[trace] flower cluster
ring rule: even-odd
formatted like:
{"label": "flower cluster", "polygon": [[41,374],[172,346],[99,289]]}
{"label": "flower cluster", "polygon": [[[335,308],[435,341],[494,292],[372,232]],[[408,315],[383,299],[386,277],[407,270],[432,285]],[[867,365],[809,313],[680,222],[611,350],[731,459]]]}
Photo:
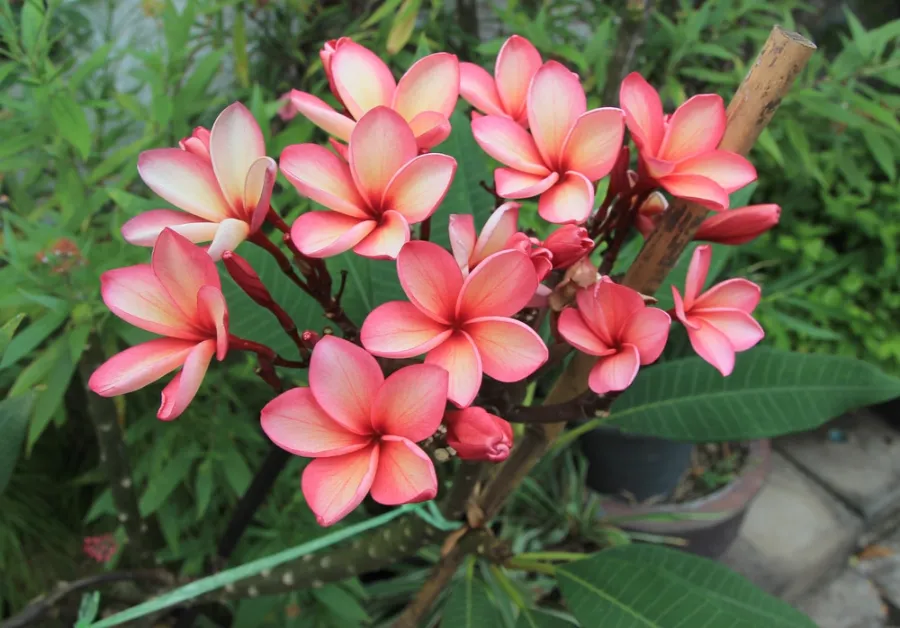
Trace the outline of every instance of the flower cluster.
{"label": "flower cluster", "polygon": [[[301,490],[322,526],[346,517],[368,495],[383,505],[432,500],[440,489],[429,450],[439,442],[467,460],[503,461],[513,446],[512,426],[496,413],[497,386],[536,378],[550,358],[549,338],[597,358],[587,385],[600,396],[627,389],[643,368],[661,358],[673,318],[684,326],[695,352],[726,376],[733,370],[735,354],[758,344],[764,333],[750,315],[760,299],[759,286],[736,278],[704,290],[712,254],[708,244],[695,249],[683,292],[672,286],[675,307],[668,313],[611,274],[623,236],[631,226],[648,237],[669,205],[664,195],[699,203],[716,213],[703,224],[696,238],[727,245],[745,243],[778,223],[779,207],[762,205],[729,210],[729,194],[755,179],[755,170],[742,156],[717,149],[725,131],[724,105],[717,95],[697,95],[666,116],[659,95],[637,73],[627,76],[621,87],[620,106],[589,109],[579,77],[556,61],[546,61],[527,39],[512,35],[499,52],[493,74],[444,52],[420,58],[398,81],[375,53],[346,37],[326,43],[320,56],[337,109],[316,96],[295,90],[284,95],[280,115],[287,120],[300,113],[332,136],[326,145],[310,143],[285,147],[278,162],[266,155],[262,132],[252,114],[238,102],[224,109],[210,130],[199,127],[177,147],[148,150],[138,160],[138,173],[151,190],[181,211],[160,208],[132,218],[121,229],[128,243],[153,247],[150,263],[107,271],[101,278],[102,299],[116,316],[160,337],[116,354],[91,376],[90,388],[105,397],[137,390],[181,367],[163,390],[159,419],[178,417],[196,395],[213,356],[222,361],[230,349],[256,353],[262,376],[279,394],[261,410],[261,428],[274,443],[293,454],[315,459],[303,471]],[[448,137],[459,95],[472,106],[471,128],[478,145],[501,164],[493,173],[498,206],[479,231],[471,214],[448,214],[450,251],[428,240],[425,226],[442,204],[457,171],[457,160],[434,150]],[[358,329],[343,313],[324,259],[347,252],[368,258],[393,260],[406,300],[386,302],[369,312]],[[269,251],[290,277],[340,324],[346,339],[311,330],[300,333],[246,260],[233,252],[245,239]],[[267,347],[232,335],[216,262],[221,259],[230,276],[260,306],[270,310],[297,345],[303,361],[286,360]],[[298,192],[323,208],[303,213],[289,227],[270,204],[278,168]],[[519,227],[521,200],[537,197],[537,215],[556,226],[541,238]],[[308,385],[284,391],[274,367],[309,368]],[[266,223],[281,231],[302,279],[263,229]],[[606,199],[595,209],[596,181],[611,175]],[[629,170],[630,150],[622,145],[627,127],[637,149],[636,169]],[[423,225],[416,240],[410,226]]]}

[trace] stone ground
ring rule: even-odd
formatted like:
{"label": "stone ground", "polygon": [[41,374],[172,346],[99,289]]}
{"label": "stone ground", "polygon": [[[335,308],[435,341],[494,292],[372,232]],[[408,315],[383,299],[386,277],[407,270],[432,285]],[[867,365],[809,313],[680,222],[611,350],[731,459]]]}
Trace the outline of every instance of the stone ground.
{"label": "stone ground", "polygon": [[763,588],[805,611],[822,628],[900,628],[900,431],[891,428],[878,415],[859,410],[816,431],[775,440],[771,476],[749,510],[739,538],[722,560]]}

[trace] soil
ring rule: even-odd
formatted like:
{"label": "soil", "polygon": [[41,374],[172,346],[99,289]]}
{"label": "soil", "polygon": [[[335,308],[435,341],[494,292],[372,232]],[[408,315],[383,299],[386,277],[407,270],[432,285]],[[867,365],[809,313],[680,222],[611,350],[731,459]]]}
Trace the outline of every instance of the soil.
{"label": "soil", "polygon": [[673,503],[683,503],[704,497],[722,488],[738,477],[746,464],[750,447],[744,443],[710,443],[697,445],[692,455],[692,464],[677,486],[672,499]]}

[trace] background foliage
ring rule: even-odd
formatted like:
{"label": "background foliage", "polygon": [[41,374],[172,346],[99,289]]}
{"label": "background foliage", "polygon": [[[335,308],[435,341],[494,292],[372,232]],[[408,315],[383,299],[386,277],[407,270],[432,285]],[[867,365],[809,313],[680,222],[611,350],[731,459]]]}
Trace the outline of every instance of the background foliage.
{"label": "background foliage", "polygon": [[[83,379],[103,356],[144,336],[107,313],[100,300],[98,277],[106,269],[145,261],[146,251],[126,245],[118,232],[123,221],[160,203],[138,179],[134,161],[141,150],[174,144],[198,123],[209,127],[218,111],[235,99],[247,103],[262,126],[272,156],[291,143],[323,139],[301,116],[285,124],[276,115],[279,96],[293,86],[325,96],[327,85],[317,53],[323,41],[347,34],[375,49],[398,72],[430,50],[446,50],[488,66],[508,33],[521,33],[545,54],[578,69],[592,106],[614,105],[620,70],[614,60],[625,2],[508,0],[494,4],[460,0],[452,7],[441,0],[128,1],[0,0],[0,398],[0,426],[9,437],[0,443],[0,614],[14,610],[55,581],[100,569],[81,554],[82,537],[117,530],[85,402]],[[668,109],[697,91],[733,92],[773,23],[811,33],[822,49],[783,104],[752,156],[761,178],[751,200],[782,204],[782,225],[727,259],[730,273],[747,275],[765,286],[759,314],[772,347],[859,356],[900,375],[900,258],[900,191],[897,168],[900,145],[900,21],[889,3],[866,13],[828,4],[753,0],[659,1],[644,15],[643,40],[630,64],[660,88]],[[246,488],[267,447],[252,417],[267,399],[244,356],[233,355],[222,369],[211,369],[200,394],[184,417],[160,430],[155,415],[158,387],[104,405],[125,428],[143,515],[155,514],[166,546],[157,558],[186,575],[200,574],[234,503]],[[382,615],[417,588],[424,570],[437,556],[424,552],[399,578],[365,584],[355,580],[284,597],[245,601],[236,608],[236,626],[256,625],[260,616],[279,626],[354,626]],[[521,531],[519,551],[535,551],[578,533],[601,547],[623,542],[622,533],[594,523],[593,511],[583,509],[583,460],[565,450],[524,485],[510,508],[509,529]],[[321,534],[296,487],[300,460],[293,460],[238,549],[236,562],[262,556]],[[519,625],[531,604],[513,605],[510,587],[527,601],[553,589],[551,579],[519,582],[486,570],[473,586],[464,581],[449,596],[496,600],[503,625]],[[356,267],[347,255],[334,263],[350,272],[347,306],[352,315],[391,298],[393,268],[385,263]],[[322,327],[322,319],[265,264],[251,258],[276,296],[306,327]],[[236,330],[278,344],[240,295],[226,284]],[[450,194],[479,216],[490,210],[491,199],[462,168]],[[485,160],[457,120],[447,151],[482,172]],[[272,204],[290,217],[306,209],[282,178]],[[577,565],[567,570],[562,593],[576,586]],[[554,615],[526,625],[566,625]],[[575,616],[586,606],[572,601]],[[445,237],[441,220],[433,233]]]}

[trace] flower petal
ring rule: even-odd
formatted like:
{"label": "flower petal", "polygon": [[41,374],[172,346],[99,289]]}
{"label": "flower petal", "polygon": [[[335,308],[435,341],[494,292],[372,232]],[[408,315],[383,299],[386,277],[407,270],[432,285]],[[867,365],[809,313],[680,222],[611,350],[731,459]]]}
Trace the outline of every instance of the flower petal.
{"label": "flower petal", "polygon": [[448,396],[449,400],[458,407],[462,408],[471,404],[477,394],[482,382],[482,363],[477,350],[471,338],[465,332],[456,331],[440,345],[430,351],[426,356],[425,363],[441,367],[449,373]]}
{"label": "flower petal", "polygon": [[437,493],[437,479],[433,463],[424,451],[408,439],[386,435],[380,442],[380,454],[378,468],[371,489],[372,498],[379,503],[386,505],[395,505],[433,500]]}
{"label": "flower petal", "polygon": [[460,76],[459,63],[455,55],[447,53],[435,53],[424,57],[415,62],[401,78],[394,93],[392,108],[409,122],[422,112],[431,111],[443,114],[448,119],[453,112],[459,95]]}
{"label": "flower petal", "polygon": [[421,441],[432,436],[440,425],[446,404],[449,379],[447,371],[437,366],[426,364],[417,364],[402,368],[388,377],[376,396],[372,411],[372,425],[379,434],[406,438],[413,442]]}
{"label": "flower petal", "polygon": [[473,268],[487,257],[504,249],[508,241],[518,230],[518,211],[521,204],[514,202],[507,202],[496,209],[487,220],[476,242],[470,263]]}
{"label": "flower petal", "polygon": [[610,346],[617,346],[621,338],[622,330],[631,318],[639,311],[644,309],[645,305],[639,293],[628,287],[615,283],[608,279],[604,279],[585,289],[579,291],[576,295],[577,304],[585,322],[598,336],[603,343]]}
{"label": "flower petal", "polygon": [[244,219],[249,223],[251,233],[255,232],[261,227],[269,210],[271,197],[278,170],[276,162],[271,157],[261,157],[252,163],[248,171],[244,185],[244,196],[243,200],[245,209]]}
{"label": "flower petal", "polygon": [[489,257],[479,264],[468,276],[463,283],[456,306],[456,320],[462,322],[473,318],[499,316],[504,317],[511,316],[521,310],[528,302],[536,291],[538,283],[533,264],[527,255],[517,250],[504,250]]}
{"label": "flower petal", "polygon": [[634,345],[624,344],[618,353],[607,357],[601,357],[589,373],[589,386],[592,391],[598,394],[604,394],[608,392],[625,390],[632,383],[638,372],[640,364],[639,352]]}
{"label": "flower petal", "polygon": [[203,336],[198,329],[189,323],[185,315],[172,300],[151,269],[150,265],[143,264],[129,267],[110,270],[101,275],[101,293],[104,303],[116,316],[133,325],[150,332],[187,340],[201,340]]}
{"label": "flower petal", "polygon": [[193,341],[165,338],[159,338],[131,347],[113,356],[93,372],[87,385],[93,392],[105,397],[115,396],[135,391],[144,387],[162,377],[182,365],[197,343]]}
{"label": "flower petal", "polygon": [[249,234],[250,228],[249,224],[242,220],[228,218],[219,223],[216,233],[207,251],[208,257],[217,262],[225,251],[233,251],[237,248],[239,244],[246,240]]}
{"label": "flower petal", "polygon": [[336,111],[324,101],[317,97],[293,88],[288,94],[290,102],[297,111],[326,132],[345,142],[348,141],[355,124],[354,120]]}
{"label": "flower petal", "polygon": [[536,72],[541,68],[542,62],[540,54],[530,41],[518,35],[513,35],[504,43],[499,52],[495,64],[496,87],[500,101],[509,116],[516,119],[524,118],[527,114],[526,107],[529,86]]}
{"label": "flower petal", "polygon": [[379,446],[373,445],[354,452],[338,456],[318,458],[309,463],[302,473],[301,488],[304,496],[310,508],[316,515],[318,523],[322,526],[330,526],[346,516],[362,502],[372,485],[379,463]]}
{"label": "flower petal", "polygon": [[210,131],[210,144],[209,149],[212,166],[223,193],[233,212],[243,212],[244,190],[248,172],[252,164],[259,158],[265,156],[265,144],[263,135],[253,115],[243,104],[236,102],[226,108],[217,118]]}
{"label": "flower petal", "polygon": [[384,62],[370,50],[354,42],[348,40],[338,47],[331,59],[332,76],[339,96],[354,119],[360,120],[364,114],[375,107],[390,105],[396,88],[396,84],[390,70]]}
{"label": "flower petal", "polygon": [[556,169],[560,162],[564,142],[579,116],[586,112],[586,97],[577,75],[572,72],[556,61],[548,61],[535,73],[530,86],[527,107],[530,129],[544,162],[552,169]]}
{"label": "flower petal", "polygon": [[733,370],[735,361],[735,350],[725,335],[701,317],[689,316],[689,322],[693,324],[686,327],[691,345],[699,356],[713,366],[724,376],[730,375]]}
{"label": "flower petal", "polygon": [[522,380],[536,371],[548,358],[548,349],[539,335],[530,327],[521,321],[502,317],[487,317],[470,320],[465,324],[464,329],[474,342],[480,356],[484,373],[501,382],[514,382]]}
{"label": "flower petal", "polygon": [[208,285],[221,290],[220,278],[214,262],[206,252],[183,237],[170,230],[164,230],[160,235],[151,255],[151,269],[173,302],[182,310],[189,320],[195,317],[197,310],[197,298],[200,287]]}
{"label": "flower petal", "polygon": [[675,169],[675,174],[683,174],[698,175],[714,181],[729,194],[749,184],[757,179],[757,172],[753,165],[744,157],[736,153],[718,150],[712,150],[678,163]]}
{"label": "flower petal", "polygon": [[300,215],[291,227],[291,239],[304,255],[317,258],[329,257],[346,251],[355,246],[377,227],[377,222],[373,220],[362,220],[341,214],[327,211],[313,211]]}
{"label": "flower petal", "polygon": [[454,317],[457,299],[463,284],[462,273],[450,254],[441,247],[433,243],[421,241],[413,241],[404,246],[398,255],[397,268],[400,283],[412,303],[421,311],[435,320],[448,325]]}
{"label": "flower petal", "polygon": [[561,312],[558,322],[558,331],[566,342],[582,352],[596,356],[606,356],[612,354],[615,350],[606,345],[588,325],[585,321],[580,311],[571,308],[567,308]]}
{"label": "flower petal", "polygon": [[[500,100],[493,77],[482,67],[468,62],[461,62],[459,66],[460,74],[460,96],[476,109],[487,115],[507,115]],[[527,91],[527,82],[524,87]]]}
{"label": "flower petal", "polygon": [[219,361],[225,359],[228,349],[228,313],[224,295],[220,289],[213,286],[206,285],[201,287],[197,294],[198,324],[209,331],[216,341],[217,352],[216,356]]}
{"label": "flower petal", "polygon": [[703,222],[693,239],[730,245],[738,245],[747,243],[778,224],[781,210],[779,206],[774,204],[761,204],[725,211],[712,215]]}
{"label": "flower petal", "polygon": [[431,216],[443,200],[450,186],[457,168],[456,159],[442,154],[432,153],[416,157],[401,167],[387,185],[381,205],[384,210],[392,210],[403,215],[410,224],[416,224]]}
{"label": "flower petal", "polygon": [[395,259],[403,245],[409,241],[410,235],[409,224],[402,214],[395,211],[387,211],[382,215],[380,224],[353,248],[354,252],[362,256],[375,259]]}
{"label": "flower petal", "polygon": [[647,152],[651,155],[657,155],[663,140],[665,131],[663,107],[657,91],[637,72],[631,72],[622,82],[619,95],[620,104],[625,114],[625,121],[632,136],[641,151]]}
{"label": "flower petal", "polygon": [[577,171],[591,181],[595,181],[609,174],[618,158],[623,143],[624,129],[624,113],[618,108],[601,108],[586,112],[578,118],[568,135],[563,146],[561,168],[566,170]]}
{"label": "flower petal", "polygon": [[376,107],[359,120],[351,136],[349,147],[349,158],[350,168],[356,187],[372,208],[378,209],[388,184],[397,172],[418,154],[418,149],[414,135],[408,124],[394,111],[386,107]]}
{"label": "flower petal", "polygon": [[546,176],[525,173],[517,170],[505,168],[497,168],[494,173],[496,190],[498,195],[507,199],[524,199],[539,195],[555,184],[560,177],[555,171]]}
{"label": "flower petal", "polygon": [[170,228],[196,243],[212,240],[218,227],[218,223],[204,220],[186,212],[163,209],[157,209],[144,212],[127,221],[122,225],[121,232],[124,239],[131,244],[142,246],[153,246],[163,229]]}
{"label": "flower petal", "polygon": [[404,301],[392,301],[376,307],[366,318],[362,326],[360,335],[363,346],[371,353],[378,356],[399,359],[413,357],[427,352],[441,343],[452,334],[452,330],[446,325],[437,322],[422,312],[414,304]]}
{"label": "flower petal", "polygon": [[172,420],[181,415],[193,399],[198,391],[212,358],[216,351],[216,342],[212,340],[205,340],[194,347],[187,356],[181,371],[166,385],[161,394],[161,404],[157,413],[157,418],[164,420]]}
{"label": "flower petal", "polygon": [[651,307],[645,307],[635,313],[625,325],[621,335],[621,341],[636,347],[639,353],[641,365],[647,365],[657,360],[662,353],[668,338],[671,322],[670,316],[663,310]]}
{"label": "flower petal", "polygon": [[678,107],[668,120],[666,133],[657,156],[661,159],[671,161],[680,161],[716,149],[724,133],[726,119],[724,103],[721,97],[715,94],[701,94],[692,97]]}
{"label": "flower petal", "polygon": [[336,212],[358,218],[367,218],[366,202],[358,191],[352,177],[349,165],[338,156],[321,146],[313,144],[290,145],[281,153],[280,162],[281,171],[301,195],[311,199]]}
{"label": "flower petal", "polygon": [[659,179],[659,183],[670,193],[682,199],[695,202],[713,211],[723,211],[729,207],[729,196],[722,187],[710,179],[698,175],[678,174],[671,174]]}
{"label": "flower petal", "polygon": [[550,171],[546,165],[531,135],[511,118],[487,115],[472,121],[472,130],[475,140],[486,153],[503,164],[518,171],[535,175],[546,176]]}
{"label": "flower petal", "polygon": [[311,357],[309,371],[309,384],[315,399],[325,412],[344,427],[357,434],[368,435],[372,433],[371,410],[377,393],[384,381],[384,376],[375,358],[362,348],[347,341],[331,336],[324,336],[315,346]]}
{"label": "flower petal", "polygon": [[538,204],[538,212],[541,217],[552,223],[567,223],[580,224],[587,220],[593,208],[594,198],[594,186],[581,172],[567,171],[560,181],[541,194]]}
{"label": "flower petal", "polygon": [[691,322],[686,313],[683,299],[678,289],[675,285],[671,285],[674,305],[675,316],[684,326],[696,328],[696,324]]}
{"label": "flower petal", "polygon": [[755,309],[761,299],[761,287],[745,278],[733,278],[717,284],[695,299],[690,310],[695,311],[704,310],[708,308],[730,308],[740,310],[749,314]]}
{"label": "flower petal", "polygon": [[143,181],[158,195],[173,205],[198,217],[217,222],[230,214],[229,206],[222,193],[212,167],[209,162],[189,152],[173,148],[162,148],[142,152],[138,159],[138,171]]}
{"label": "flower petal", "polygon": [[469,214],[450,214],[448,227],[451,249],[454,257],[461,269],[468,270],[469,260],[474,250],[476,241],[476,235],[473,215]]}
{"label": "flower petal", "polygon": [[261,410],[261,427],[271,441],[283,449],[295,455],[310,457],[324,457],[337,456],[360,450],[371,443],[372,438],[349,432],[331,418],[317,403],[309,388],[298,387],[287,391],[277,396]]}
{"label": "flower petal", "polygon": [[415,137],[419,151],[426,151],[441,143],[449,137],[451,130],[449,119],[439,112],[427,111],[419,114],[408,123]]}
{"label": "flower petal", "polygon": [[706,282],[708,273],[712,258],[712,250],[710,245],[701,245],[696,248],[692,254],[685,280],[684,305],[685,311],[693,310],[695,301],[703,291],[704,286]]}
{"label": "flower petal", "polygon": [[735,351],[740,352],[750,349],[764,338],[764,331],[758,322],[749,314],[743,311],[731,309],[720,309],[718,310],[704,310],[691,317],[695,319],[700,318],[705,322],[713,326],[726,337]]}

